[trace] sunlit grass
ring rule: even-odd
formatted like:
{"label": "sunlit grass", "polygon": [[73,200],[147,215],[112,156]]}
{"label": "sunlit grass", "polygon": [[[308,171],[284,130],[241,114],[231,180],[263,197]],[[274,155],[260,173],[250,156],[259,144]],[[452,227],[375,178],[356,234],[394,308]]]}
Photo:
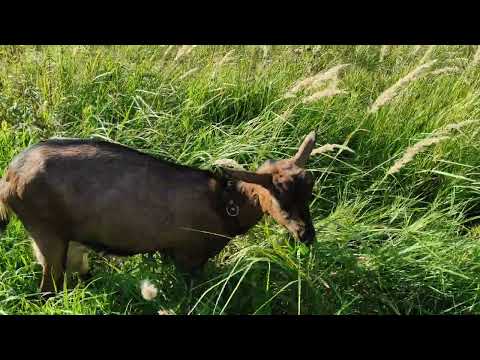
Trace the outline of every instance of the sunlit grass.
{"label": "sunlit grass", "polygon": [[[42,304],[37,297],[41,268],[34,263],[27,232],[17,219],[13,219],[0,241],[0,314],[157,314],[159,310],[181,314],[480,314],[480,140],[478,122],[457,130],[454,135],[414,154],[397,173],[387,173],[409,148],[451,124],[480,119],[480,71],[477,46],[437,46],[433,48],[408,46],[312,46],[199,46],[192,48],[157,46],[17,46],[0,48],[0,168],[2,172],[16,153],[29,145],[52,136],[79,137],[99,137],[127,145],[165,159],[201,168],[211,168],[219,159],[231,159],[251,171],[268,158],[277,159],[292,155],[305,135],[315,128],[318,148],[326,144],[338,145],[311,157],[308,167],[316,176],[315,195],[311,208],[318,239],[311,248],[291,242],[287,232],[266,217],[246,235],[235,239],[207,265],[201,277],[191,281],[161,255],[132,257],[119,260],[94,256],[92,282],[68,279],[68,289]],[[347,64],[338,80],[344,94],[304,101],[303,95],[285,98],[285,94],[299,82],[341,64]],[[402,82],[387,101],[375,102],[385,91],[423,63],[437,60],[420,76]],[[139,285],[148,278],[159,291],[151,301],[143,300]],[[455,66],[456,71],[436,71]],[[376,102],[374,113],[368,112]]]}

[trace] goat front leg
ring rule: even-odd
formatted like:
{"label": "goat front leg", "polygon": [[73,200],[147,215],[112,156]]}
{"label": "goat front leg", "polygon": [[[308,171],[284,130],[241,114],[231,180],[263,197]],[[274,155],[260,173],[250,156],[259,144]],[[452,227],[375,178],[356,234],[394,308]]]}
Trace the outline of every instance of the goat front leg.
{"label": "goat front leg", "polygon": [[194,277],[198,277],[201,272],[203,267],[208,259],[200,254],[190,250],[190,251],[182,249],[183,250],[178,250],[174,251],[173,256],[176,263],[182,271],[187,272],[190,276]]}
{"label": "goat front leg", "polygon": [[88,261],[88,249],[83,245],[77,242],[71,241],[68,247],[66,269],[67,273],[74,274],[76,271],[84,282],[92,277]]}

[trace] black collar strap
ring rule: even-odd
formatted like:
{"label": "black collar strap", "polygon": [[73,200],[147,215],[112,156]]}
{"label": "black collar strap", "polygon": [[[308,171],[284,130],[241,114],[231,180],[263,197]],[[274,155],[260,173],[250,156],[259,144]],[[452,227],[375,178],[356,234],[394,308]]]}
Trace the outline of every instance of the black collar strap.
{"label": "black collar strap", "polygon": [[222,185],[222,192],[221,197],[224,211],[228,217],[233,218],[237,217],[240,212],[240,206],[243,202],[243,198],[237,190],[237,181],[232,178],[228,173],[224,171],[220,168],[221,173],[220,177]]}
{"label": "black collar strap", "polygon": [[224,201],[223,202],[225,206],[225,210],[228,216],[233,217],[238,216],[240,211],[239,202],[240,195],[237,191],[236,186],[237,182],[227,175],[224,187],[223,196]]}

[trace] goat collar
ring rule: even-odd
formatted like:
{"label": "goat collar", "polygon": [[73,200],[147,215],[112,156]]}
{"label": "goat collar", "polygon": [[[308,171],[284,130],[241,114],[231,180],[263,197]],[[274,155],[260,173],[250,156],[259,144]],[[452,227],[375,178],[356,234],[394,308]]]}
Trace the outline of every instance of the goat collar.
{"label": "goat collar", "polygon": [[230,217],[237,217],[240,212],[240,205],[243,199],[243,198],[240,194],[237,189],[237,181],[233,180],[227,173],[223,172],[222,176],[223,180],[223,192],[222,196],[225,210],[226,214]]}
{"label": "goat collar", "polygon": [[217,199],[217,210],[219,214],[223,219],[229,230],[229,235],[234,236],[245,233],[252,226],[258,221],[254,213],[250,213],[254,210],[250,206],[246,206],[251,200],[242,188],[242,182],[233,178],[227,173],[221,170],[215,175],[218,186]]}
{"label": "goat collar", "polygon": [[[237,204],[233,198],[231,198],[227,201],[226,208],[226,212],[228,216],[235,217],[239,215],[240,209],[239,205]],[[228,180],[227,183],[226,189],[227,193],[232,192],[236,192],[236,184],[232,180]]]}

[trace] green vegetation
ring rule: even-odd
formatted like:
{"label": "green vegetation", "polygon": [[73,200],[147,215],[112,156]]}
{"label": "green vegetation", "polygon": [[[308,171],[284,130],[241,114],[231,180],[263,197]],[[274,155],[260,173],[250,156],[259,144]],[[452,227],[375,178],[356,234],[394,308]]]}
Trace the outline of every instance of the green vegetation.
{"label": "green vegetation", "polygon": [[[267,159],[278,159],[292,155],[306,134],[315,128],[318,147],[325,144],[343,144],[354,152],[338,149],[312,156],[307,166],[317,177],[311,209],[318,241],[311,248],[291,242],[288,233],[267,216],[246,235],[235,239],[206,268],[189,292],[189,280],[161,255],[113,259],[92,255],[93,281],[68,283],[71,288],[42,304],[36,296],[40,280],[40,266],[35,263],[28,234],[17,218],[12,220],[0,240],[0,314],[155,314],[162,309],[182,314],[480,314],[480,141],[480,123],[470,122],[449,131],[444,140],[431,144],[395,173],[386,173],[408,148],[450,125],[480,118],[480,67],[476,46],[385,46],[200,46],[193,48],[158,46],[0,46],[0,170],[2,174],[12,157],[30,144],[53,136],[74,137],[103,137],[166,159],[201,168],[211,168],[218,159],[233,159],[251,171]],[[347,64],[333,84],[343,91],[305,102],[309,92],[283,97],[296,82],[341,64]],[[425,73],[405,84],[396,97],[387,100],[375,113],[368,110],[382,92],[422,64],[437,59]],[[158,288],[158,296],[152,301],[143,300],[138,286],[147,278]]]}

